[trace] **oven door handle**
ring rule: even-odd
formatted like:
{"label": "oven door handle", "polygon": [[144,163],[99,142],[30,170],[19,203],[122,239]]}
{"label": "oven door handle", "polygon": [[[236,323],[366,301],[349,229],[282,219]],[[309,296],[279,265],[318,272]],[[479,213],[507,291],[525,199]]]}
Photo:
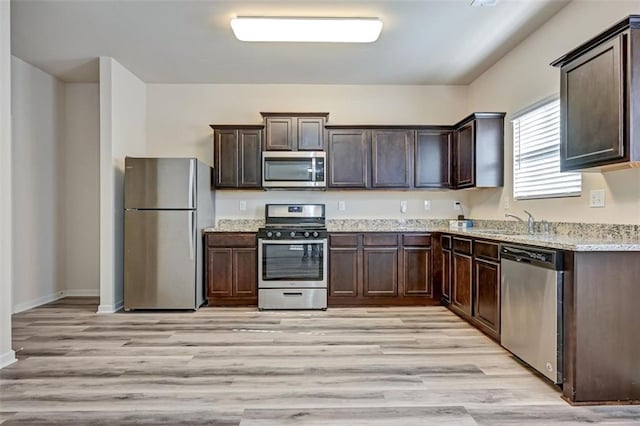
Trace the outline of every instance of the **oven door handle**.
{"label": "oven door handle", "polygon": [[312,240],[274,240],[259,238],[259,243],[264,245],[265,244],[277,244],[286,245],[290,244],[292,245],[313,244],[326,244],[328,239]]}

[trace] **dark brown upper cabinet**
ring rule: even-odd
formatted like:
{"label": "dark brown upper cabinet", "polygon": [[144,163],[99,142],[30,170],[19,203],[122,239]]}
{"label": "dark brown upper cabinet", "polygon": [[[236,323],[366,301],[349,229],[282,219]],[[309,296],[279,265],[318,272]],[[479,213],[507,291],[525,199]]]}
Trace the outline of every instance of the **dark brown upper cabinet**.
{"label": "dark brown upper cabinet", "polygon": [[504,161],[504,113],[473,113],[455,125],[454,140],[454,180],[453,184],[455,189],[460,189],[476,187],[503,187]]}
{"label": "dark brown upper cabinet", "polygon": [[342,188],[363,189],[369,187],[370,163],[370,150],[369,148],[371,137],[370,131],[363,129],[332,129],[328,131],[328,163],[329,171],[328,176],[329,180],[328,185],[331,188]]}
{"label": "dark brown upper cabinet", "polygon": [[308,151],[325,151],[325,126],[329,113],[268,113],[264,112],[260,114],[264,117],[265,127],[265,150]]}
{"label": "dark brown upper cabinet", "polygon": [[418,130],[415,137],[414,186],[417,188],[453,188],[452,172],[453,166],[452,162],[453,158],[452,144],[453,134],[451,130]]}
{"label": "dark brown upper cabinet", "polygon": [[413,155],[415,132],[410,130],[384,129],[380,129],[371,131],[372,188],[410,188],[412,184]]}
{"label": "dark brown upper cabinet", "polygon": [[553,62],[553,66],[560,67],[561,81],[561,125],[560,166],[562,171],[593,169],[609,170],[626,167],[640,159],[640,15],[632,15]]}
{"label": "dark brown upper cabinet", "polygon": [[221,189],[256,189],[261,188],[262,126],[248,126],[210,125],[214,131],[214,161],[215,167],[213,181],[215,187]]}

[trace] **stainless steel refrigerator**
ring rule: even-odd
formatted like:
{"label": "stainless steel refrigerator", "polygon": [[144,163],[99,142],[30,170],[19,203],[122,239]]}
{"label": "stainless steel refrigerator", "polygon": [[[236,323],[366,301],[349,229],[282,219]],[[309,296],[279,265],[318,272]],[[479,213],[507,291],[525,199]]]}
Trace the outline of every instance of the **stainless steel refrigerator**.
{"label": "stainless steel refrigerator", "polygon": [[198,309],[204,302],[203,281],[203,246],[202,229],[214,226],[214,195],[211,188],[211,167],[193,158],[140,158],[126,157],[125,162],[124,191],[124,310],[149,309]]}

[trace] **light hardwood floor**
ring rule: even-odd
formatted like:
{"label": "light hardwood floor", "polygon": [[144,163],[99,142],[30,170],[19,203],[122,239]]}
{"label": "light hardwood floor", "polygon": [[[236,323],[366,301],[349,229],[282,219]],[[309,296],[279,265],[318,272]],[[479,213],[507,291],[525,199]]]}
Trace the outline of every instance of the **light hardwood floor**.
{"label": "light hardwood floor", "polygon": [[640,406],[571,407],[560,398],[560,392],[517,362],[509,353],[443,307],[330,309],[326,311],[259,312],[255,309],[203,308],[194,313],[161,312],[96,315],[96,299],[69,298],[13,316],[14,346],[20,361],[0,371],[0,423],[4,425],[72,424],[111,425],[130,424],[277,425],[475,425],[640,424]]}

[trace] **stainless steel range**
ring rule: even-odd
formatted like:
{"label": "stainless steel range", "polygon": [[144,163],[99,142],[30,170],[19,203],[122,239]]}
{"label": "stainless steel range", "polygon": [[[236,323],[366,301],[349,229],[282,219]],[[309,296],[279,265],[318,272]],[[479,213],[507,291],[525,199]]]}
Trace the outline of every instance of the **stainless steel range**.
{"label": "stainless steel range", "polygon": [[265,209],[265,227],[258,230],[258,306],[260,310],[269,309],[327,309],[327,233],[325,225],[325,204],[266,204]]}

